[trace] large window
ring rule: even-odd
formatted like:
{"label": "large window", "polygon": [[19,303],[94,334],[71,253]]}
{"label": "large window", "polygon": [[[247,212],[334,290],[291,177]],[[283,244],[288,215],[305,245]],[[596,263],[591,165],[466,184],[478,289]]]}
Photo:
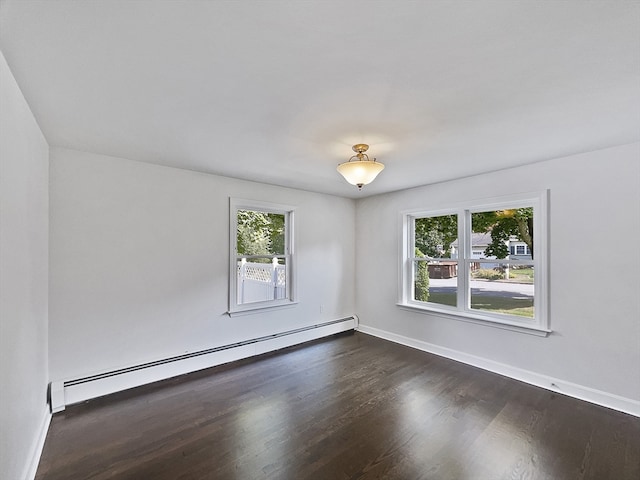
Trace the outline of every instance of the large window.
{"label": "large window", "polygon": [[486,322],[517,330],[548,332],[547,265],[547,192],[496,199],[434,211],[402,212],[403,230],[399,305],[479,322]]}
{"label": "large window", "polygon": [[230,263],[229,314],[279,306],[288,305],[294,302],[293,280],[294,276],[293,221],[293,207],[238,199],[230,199],[230,242],[231,248]]}

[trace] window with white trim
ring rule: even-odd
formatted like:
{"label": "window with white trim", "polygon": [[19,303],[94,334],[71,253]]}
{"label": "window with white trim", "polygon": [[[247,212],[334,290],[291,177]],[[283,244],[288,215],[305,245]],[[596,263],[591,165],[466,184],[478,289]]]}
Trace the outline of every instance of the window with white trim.
{"label": "window with white trim", "polygon": [[294,279],[293,216],[294,208],[283,205],[231,198],[230,203],[230,267],[229,310],[230,314],[289,305],[294,303]]}
{"label": "window with white trim", "polygon": [[548,332],[547,192],[509,196],[435,210],[402,212],[402,261],[399,294],[399,306],[442,314],[478,322],[510,327],[514,330]]}

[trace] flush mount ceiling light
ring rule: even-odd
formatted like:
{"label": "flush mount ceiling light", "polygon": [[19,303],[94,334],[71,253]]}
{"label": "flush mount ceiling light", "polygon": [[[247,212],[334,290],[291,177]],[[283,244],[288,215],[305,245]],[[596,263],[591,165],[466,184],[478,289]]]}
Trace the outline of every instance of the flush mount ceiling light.
{"label": "flush mount ceiling light", "polygon": [[352,148],[356,155],[352,156],[348,161],[341,164],[337,167],[338,172],[345,178],[349,184],[356,185],[360,191],[363,186],[371,183],[384,168],[383,164],[375,160],[377,159],[370,160],[368,155],[364,152],[368,151],[369,146],[365,144],[355,144]]}

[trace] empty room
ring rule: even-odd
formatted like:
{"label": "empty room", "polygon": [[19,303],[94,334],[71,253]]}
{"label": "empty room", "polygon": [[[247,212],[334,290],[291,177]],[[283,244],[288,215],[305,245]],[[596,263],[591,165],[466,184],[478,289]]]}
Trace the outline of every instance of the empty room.
{"label": "empty room", "polygon": [[399,0],[0,0],[0,478],[4,480],[394,479],[467,480],[638,480],[640,469],[640,0]]}

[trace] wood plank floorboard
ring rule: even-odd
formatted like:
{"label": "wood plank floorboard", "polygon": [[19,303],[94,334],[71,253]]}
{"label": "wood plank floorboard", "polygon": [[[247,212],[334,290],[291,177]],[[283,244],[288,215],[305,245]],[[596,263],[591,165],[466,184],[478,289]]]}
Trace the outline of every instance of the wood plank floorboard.
{"label": "wood plank floorboard", "polygon": [[111,479],[139,480],[262,479],[413,479],[490,480],[496,479],[569,480],[640,480],[640,419],[561,395],[447,359],[356,332],[344,334],[160,382],[72,406],[53,417],[36,478],[40,480]]}

